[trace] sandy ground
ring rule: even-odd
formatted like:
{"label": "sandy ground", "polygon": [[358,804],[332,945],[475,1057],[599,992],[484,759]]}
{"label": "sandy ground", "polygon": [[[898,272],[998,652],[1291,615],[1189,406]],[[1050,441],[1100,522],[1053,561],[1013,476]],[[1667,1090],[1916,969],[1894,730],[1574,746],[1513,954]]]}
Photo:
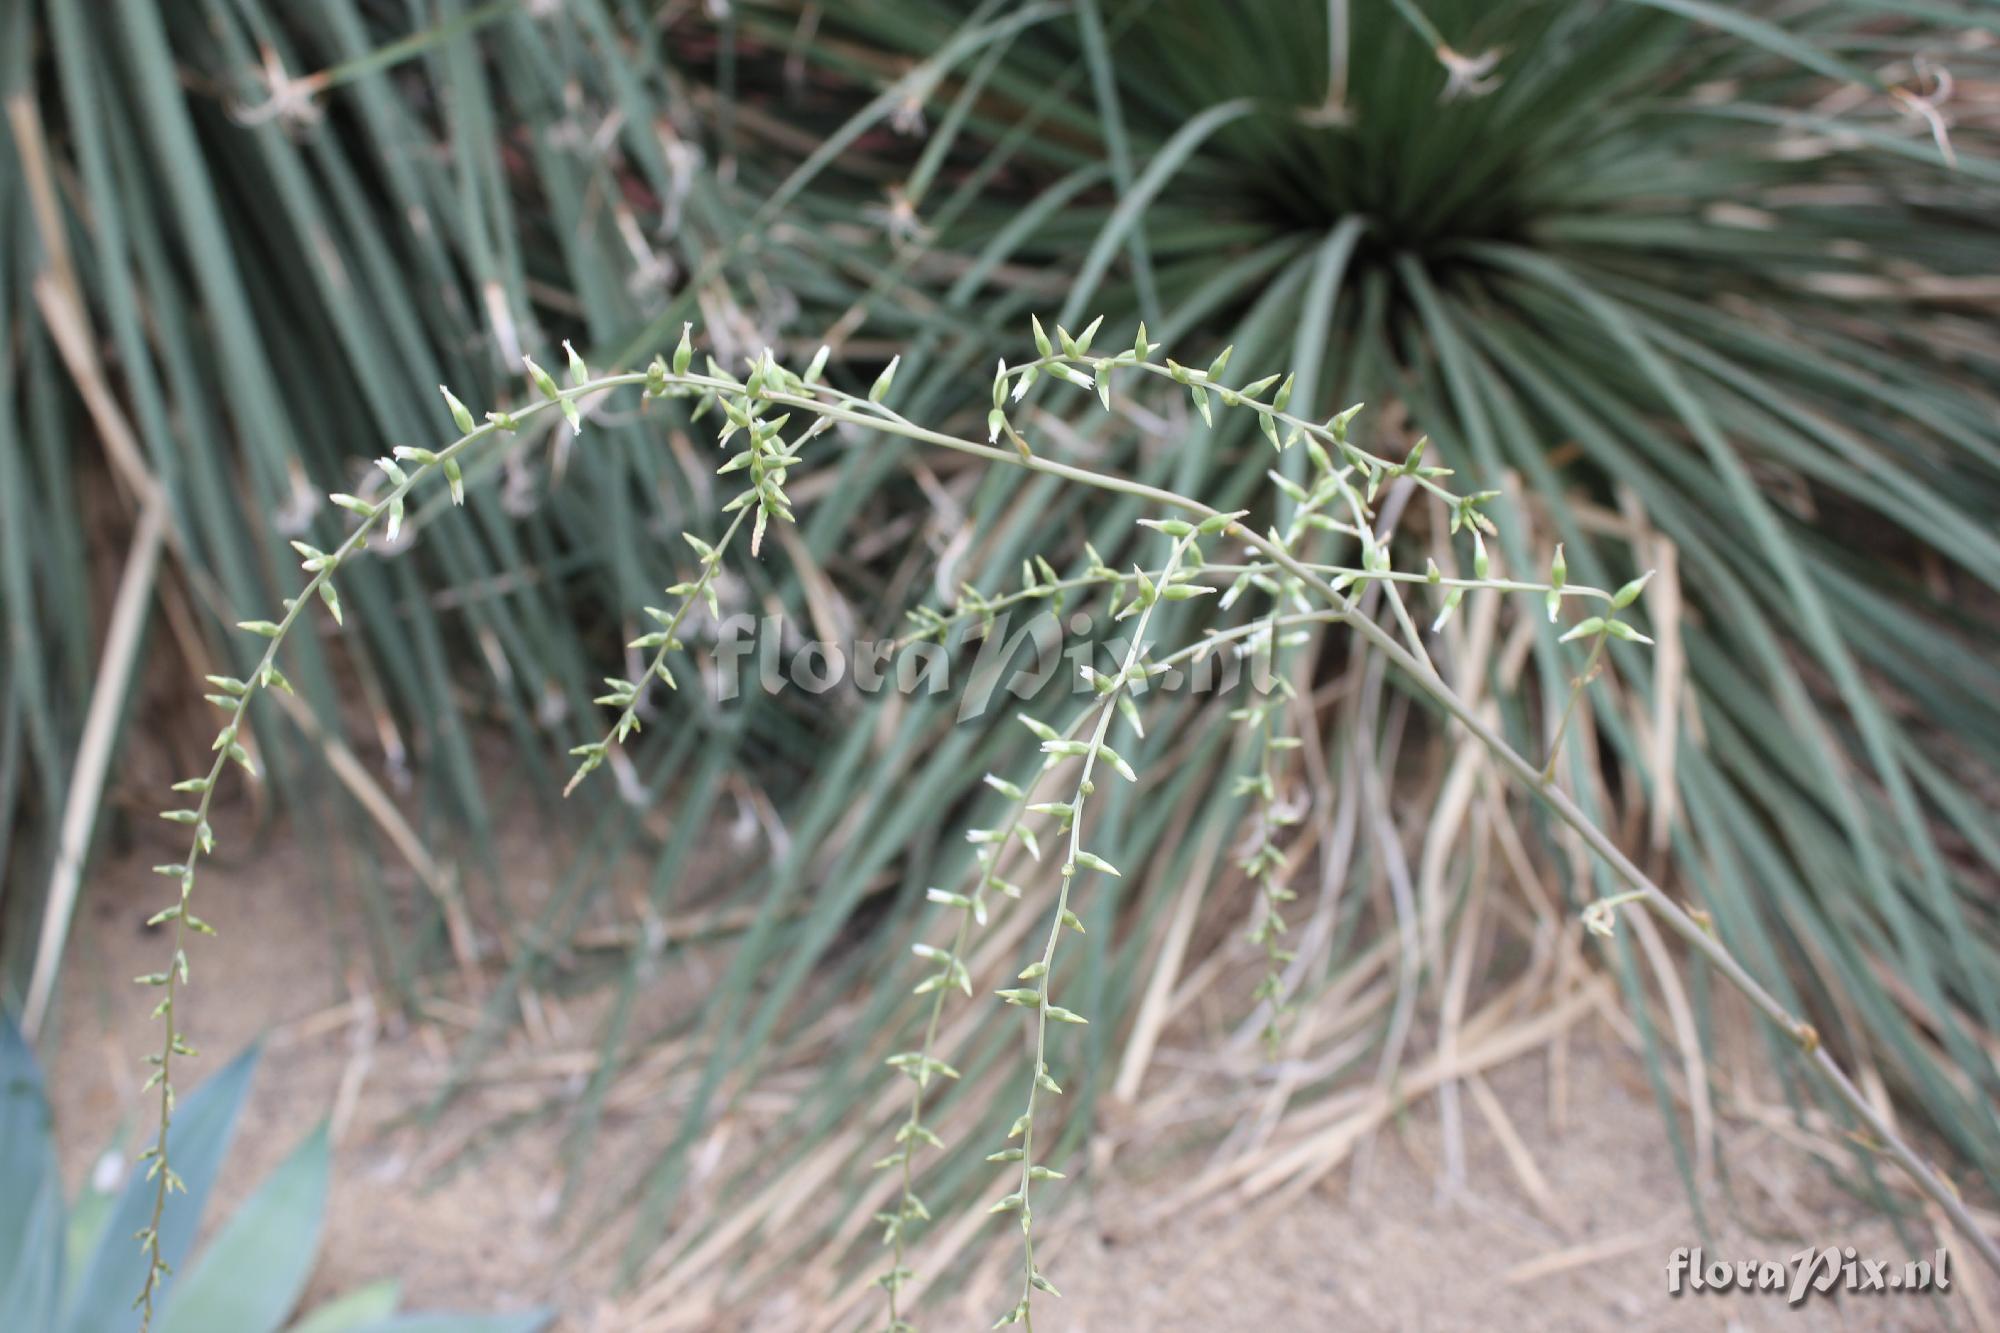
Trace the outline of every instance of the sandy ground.
{"label": "sandy ground", "polygon": [[[1436,1101],[1415,1104],[1359,1157],[1301,1195],[1228,1213],[1148,1221],[1148,1205],[1177,1174],[1154,1163],[1115,1169],[1073,1190],[1060,1250],[1045,1261],[1066,1299],[1037,1307],[1043,1332],[1128,1330],[1853,1329],[1990,1328],[1991,1281],[1954,1259],[1950,1295],[1821,1297],[1790,1309],[1781,1295],[1667,1295],[1666,1265],[1675,1246],[1702,1244],[1638,1062],[1603,1030],[1581,1028],[1573,1050],[1564,1125],[1554,1124],[1544,1059],[1530,1055],[1494,1071],[1488,1083],[1549,1186],[1538,1205],[1484,1119],[1468,1113],[1464,1188],[1446,1192]],[[538,1122],[500,1139],[489,1131],[532,1091],[582,1079],[570,1053],[588,1047],[598,1011],[585,999],[540,1014],[546,1045],[518,1038],[507,1049],[514,1085],[485,1087],[434,1126],[411,1126],[406,1114],[439,1085],[463,1028],[380,1021],[337,974],[325,901],[296,851],[273,839],[258,851],[255,873],[225,859],[202,883],[203,911],[224,933],[199,945],[192,1023],[207,1051],[223,1054],[270,1033],[221,1201],[237,1200],[333,1106],[339,1134],[334,1195],[313,1300],[388,1276],[402,1280],[407,1308],[512,1309],[545,1302],[559,1309],[564,1330],[624,1329],[604,1258],[571,1262],[573,1233],[553,1229],[561,1128]],[[117,1132],[151,1124],[138,1101],[140,1057],[153,1031],[128,977],[157,966],[162,943],[140,925],[159,889],[145,868],[161,849],[142,845],[96,868],[64,982],[52,1083],[68,1179],[80,1182]],[[1786,1258],[1805,1243],[1854,1245],[1865,1257],[1907,1258],[1891,1229],[1849,1200],[1798,1152],[1756,1129],[1728,1128],[1723,1183],[1708,1201],[1710,1258]],[[922,1318],[927,1329],[984,1327],[1005,1304],[1012,1239],[1000,1225],[964,1296],[933,1302]],[[614,1103],[590,1174],[615,1181],[668,1129]],[[544,870],[528,844],[510,861],[531,888]],[[678,999],[671,979],[649,990],[648,1003],[671,1007]]]}

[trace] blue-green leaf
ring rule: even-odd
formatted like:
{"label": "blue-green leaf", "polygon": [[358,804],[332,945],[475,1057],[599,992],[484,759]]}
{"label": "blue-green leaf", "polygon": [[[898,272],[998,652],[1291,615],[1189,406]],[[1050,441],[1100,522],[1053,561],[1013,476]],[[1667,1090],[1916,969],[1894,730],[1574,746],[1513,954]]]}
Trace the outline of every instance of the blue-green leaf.
{"label": "blue-green leaf", "polygon": [[289,1333],[355,1333],[371,1325],[378,1325],[393,1315],[400,1296],[400,1283],[394,1280],[385,1280],[357,1289],[321,1306],[290,1328]]}
{"label": "blue-green leaf", "polygon": [[296,1306],[310,1278],[322,1234],[330,1173],[330,1147],[326,1125],[322,1123],[234,1214],[173,1291],[160,1324],[161,1333],[273,1333]]}
{"label": "blue-green leaf", "polygon": [[63,1301],[69,1298],[71,1289],[80,1278],[91,1256],[101,1242],[127,1173],[124,1150],[128,1127],[122,1123],[97,1158],[69,1208],[66,1228]]}
{"label": "blue-green leaf", "polygon": [[48,1326],[60,1287],[63,1252],[64,1214],[59,1171],[54,1152],[50,1115],[34,1053],[8,1017],[0,1017],[0,1315],[9,1325],[29,1329]]}
{"label": "blue-green leaf", "polygon": [[[171,1267],[180,1267],[191,1248],[205,1204],[231,1140],[258,1055],[254,1045],[181,1101],[170,1134],[170,1160],[188,1192],[171,1196],[160,1223],[162,1257]],[[150,1222],[154,1204],[154,1185],[141,1169],[132,1173],[59,1327],[66,1333],[127,1333],[136,1324],[130,1305],[145,1282],[148,1259],[132,1237]],[[171,1293],[173,1278],[168,1277],[162,1290]]]}

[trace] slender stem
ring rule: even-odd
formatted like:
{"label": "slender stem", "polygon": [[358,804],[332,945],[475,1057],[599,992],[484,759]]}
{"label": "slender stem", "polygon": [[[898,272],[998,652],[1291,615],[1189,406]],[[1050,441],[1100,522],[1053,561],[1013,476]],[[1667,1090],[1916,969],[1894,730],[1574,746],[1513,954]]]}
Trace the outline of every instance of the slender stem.
{"label": "slender stem", "polygon": [[[1211,380],[1207,375],[1193,368],[1136,360],[1130,351],[1113,357],[1095,358],[1056,353],[1007,369],[1009,378],[1057,364],[1092,366],[1095,373],[1129,369],[1214,393],[1223,399],[1225,406],[1233,406],[1261,415],[1285,430],[1325,437],[1326,427]],[[1439,499],[1453,504],[1460,498],[1438,483],[1433,477],[1410,473],[1410,479]],[[1400,464],[1343,441],[1344,451],[1395,474]]]}
{"label": "slender stem", "polygon": [[[1672,932],[1703,957],[1805,1051],[1841,1103],[1867,1128],[1922,1193],[1945,1213],[1992,1270],[2000,1274],[2000,1246],[1983,1233],[1956,1193],[1903,1139],[1820,1043],[1818,1034],[1766,991],[1720,942],[1639,868],[1558,785],[1515,750],[1442,679],[1430,663],[1371,618],[1359,616],[1344,589],[1364,576],[1400,582],[1424,578],[1376,571],[1331,571],[1299,561],[1278,541],[1233,522],[1224,530],[1327,603],[1331,611],[1301,618],[1346,623],[1489,751],[1500,765],[1567,825]],[[164,1037],[154,1076],[160,1088],[160,1130],[151,1154],[157,1184],[150,1224],[141,1234],[149,1271],[139,1299],[142,1332],[150,1327],[157,1287],[165,1272],[158,1231],[169,1192],[179,1184],[166,1156],[174,1103],[171,1068],[175,1054],[193,1054],[182,1040],[174,1007],[185,984],[186,930],[202,928],[188,910],[196,862],[214,846],[208,823],[214,792],[254,695],[276,677],[276,656],[286,636],[340,563],[360,550],[379,519],[429,473],[496,429],[486,424],[467,433],[414,469],[384,497],[318,570],[286,611],[234,706],[195,810],[187,813],[197,832],[186,861],[178,869],[181,900],[158,919],[173,921],[174,962],[167,972],[144,980],[163,988]],[[1013,449],[1003,449],[915,425],[886,408],[824,386],[810,385],[802,392],[764,390],[763,401],[1129,497],[1201,520],[1221,517],[1210,505],[1159,487]],[[666,372],[658,363],[648,372],[615,374],[584,382],[515,412],[515,418],[609,389],[640,384],[686,394],[740,395],[746,387],[726,376]],[[1210,382],[1198,372],[1158,366],[1126,356],[1118,358],[1044,358],[1040,365],[1064,359],[1096,368],[1134,368],[1218,393],[1224,402],[1263,414],[1277,426],[1352,450],[1338,433]],[[1024,1132],[1021,1199],[1025,1239],[1023,1313],[1036,1276],[1027,1228],[1029,1187],[1034,1179],[1031,1116]],[[1137,662],[1137,645],[1102,706],[1079,786],[1079,805],[1125,674]],[[1413,467],[1359,455],[1456,505],[1461,500]],[[1048,973],[1039,977],[1036,1074],[1045,1073]],[[1065,875],[1042,967],[1051,965],[1074,873]],[[1272,619],[1218,635],[1186,650],[1189,655],[1278,622]],[[1544,586],[1450,579],[1450,586],[1543,590]],[[1070,866],[1080,850],[1080,811],[1071,824]],[[1140,646],[1153,606],[1146,606],[1133,643]],[[1343,478],[1350,504],[1361,504]],[[1175,547],[1176,562],[1189,539]]]}
{"label": "slender stem", "polygon": [[[2000,1275],[2000,1247],[1977,1223],[1954,1188],[1922,1160],[1826,1050],[1814,1028],[1793,1015],[1742,966],[1728,949],[1651,879],[1618,847],[1560,787],[1541,781],[1541,775],[1424,662],[1411,655],[1380,626],[1363,617],[1350,617],[1347,623],[1464,727],[1511,775],[1551,809],[1676,936],[1702,955],[1764,1015],[1793,1038],[1833,1089],[1838,1100],[1865,1125],[1923,1194],[1939,1207],[1992,1270]],[[1322,595],[1340,596],[1322,584]]]}
{"label": "slender stem", "polygon": [[679,645],[676,636],[689,610],[704,594],[714,580],[723,556],[751,513],[753,508],[746,506],[738,511],[715,546],[701,557],[701,571],[697,579],[682,596],[670,618],[661,631],[661,640],[616,720],[599,743],[582,748],[588,753],[564,787],[563,793],[566,798],[596,766],[610,744],[623,741],[637,725],[637,712],[653,678],[662,678],[666,660]]}
{"label": "slender stem", "polygon": [[1602,634],[1595,636],[1583,669],[1574,679],[1561,717],[1549,744],[1547,761],[1540,775],[1540,783],[1545,785],[1553,781],[1556,767],[1560,756],[1562,743],[1579,701],[1586,690],[1600,662],[1606,637]]}
{"label": "slender stem", "polygon": [[[1012,805],[997,838],[975,856],[967,905],[959,909],[959,918],[945,963],[945,979],[934,988],[923,1040],[913,1070],[909,1112],[903,1126],[900,1159],[900,1196],[895,1220],[890,1223],[892,1255],[890,1271],[883,1280],[888,1293],[889,1329],[895,1331],[903,1327],[899,1311],[901,1286],[906,1277],[907,1225],[911,1215],[921,1215],[921,1206],[914,1191],[914,1158],[923,1125],[922,1117],[945,1000],[950,990],[950,972],[961,963],[975,919],[984,915],[979,906],[984,889],[997,882],[998,859],[1017,833],[1032,796],[1052,768],[1045,765],[1037,772]],[[1083,709],[1058,735],[1067,740],[1090,719],[1092,708]]]}
{"label": "slender stem", "polygon": [[1347,0],[1328,0],[1328,85],[1325,104],[1332,109],[1343,109],[1347,99],[1349,46]]}
{"label": "slender stem", "polygon": [[[1362,567],[1309,563],[1302,566],[1343,586],[1373,582],[1421,584],[1469,590],[1555,593],[1609,602],[1613,594],[1587,585],[1569,583],[1559,588],[1549,584],[1496,579],[1432,578],[1424,572],[1368,569]],[[1095,587],[1116,587],[1140,579],[1142,572],[1105,569],[964,605],[960,609],[894,641],[898,650],[964,622],[1069,591]],[[1274,562],[1248,564],[1209,563],[1189,573],[1193,578],[1269,574],[1280,569]],[[1162,569],[1143,571],[1143,576],[1157,584],[1165,574]]]}
{"label": "slender stem", "polygon": [[[164,1021],[160,1050],[149,1059],[155,1069],[148,1085],[159,1089],[159,1129],[146,1155],[155,1189],[149,1220],[139,1235],[148,1269],[138,1300],[141,1333],[151,1329],[156,1297],[169,1268],[161,1251],[160,1228],[170,1192],[185,1188],[170,1164],[169,1141],[175,1102],[172,1068],[175,1055],[192,1055],[178,1023],[177,1005],[187,977],[186,944],[191,921],[190,900],[198,861],[214,847],[209,820],[218,784],[255,697],[275,679],[277,655],[291,631],[342,564],[362,549],[381,519],[425,477],[500,428],[491,422],[474,428],[435,454],[433,461],[411,465],[404,480],[395,484],[312,574],[276,625],[256,666],[249,674],[218,740],[215,757],[201,785],[199,799],[189,821],[196,831],[178,875],[180,900],[155,920],[171,919],[173,956],[167,972],[141,979],[163,990],[156,1013]],[[607,376],[561,392],[561,399],[577,398],[606,389],[646,382],[645,373]],[[558,405],[556,399],[542,399],[512,413],[517,420]]]}
{"label": "slender stem", "polygon": [[[1032,1297],[1039,1277],[1034,1260],[1032,1229],[1032,1187],[1037,1167],[1034,1151],[1036,1096],[1049,1078],[1046,1056],[1055,952],[1070,913],[1069,902],[1083,849],[1081,844],[1084,805],[1093,788],[1092,776],[1105,743],[1118,698],[1127,690],[1133,672],[1143,670],[1141,663],[1147,649],[1146,630],[1161,599],[1156,595],[1145,602],[1120,668],[1097,706],[1097,718],[1082,764],[1069,819],[1069,851],[1063,865],[1056,909],[1040,958],[1036,986],[1036,1029],[1033,1067],[1022,1124],[1021,1175],[1017,1201],[1023,1234],[1023,1288],[1017,1309],[1020,1322],[1032,1330]],[[1165,565],[1165,578],[1170,580],[1194,538],[1190,535],[1177,540]]]}
{"label": "slender stem", "polygon": [[[891,1251],[891,1270],[879,1279],[888,1292],[889,1329],[897,1331],[907,1327],[901,1320],[901,1288],[910,1276],[906,1267],[908,1217],[922,1214],[914,1205],[914,1157],[922,1116],[947,987],[942,985],[934,989],[923,1042],[913,1066],[910,1108],[903,1124],[901,1150],[889,1159],[900,1167],[900,1197],[896,1213],[888,1220]],[[1201,640],[1156,659],[1158,668],[1171,668],[1188,659],[1197,658],[1230,643],[1268,632],[1275,638],[1278,629],[1340,620],[1343,612],[1321,611],[1274,616],[1212,633]],[[1011,839],[1037,787],[1051,769],[1045,766],[1014,804],[993,845],[997,854]],[[962,908],[945,967],[962,958],[974,918],[972,907]],[[1094,700],[1057,734],[1067,740],[1098,711]],[[982,860],[976,868],[981,884],[975,887],[975,894],[992,878],[992,867]]]}
{"label": "slender stem", "polygon": [[[1633,862],[1564,791],[1549,781],[1488,724],[1428,664],[1405,649],[1388,631],[1366,617],[1343,614],[1342,619],[1485,747],[1506,771],[1551,809],[1631,889],[1673,934],[1702,955],[1764,1015],[1797,1042],[1841,1102],[1869,1131],[1925,1197],[1940,1208],[1991,1269],[2000,1275],[2000,1246],[1982,1230],[1957,1193],[1910,1146],[1825,1049],[1815,1028],[1793,1015],[1755,979],[1728,950]],[[856,423],[992,461],[1151,501],[1203,519],[1219,512],[1202,502],[1132,480],[943,434],[898,419],[866,421],[855,412]],[[1290,572],[1343,613],[1351,611],[1351,600],[1268,539],[1237,523],[1227,531]],[[811,400],[795,399],[798,406],[812,407]]]}
{"label": "slender stem", "polygon": [[1281,650],[1277,622],[1273,619],[1264,649],[1277,700],[1267,699],[1257,707],[1257,776],[1251,780],[1258,797],[1255,845],[1238,865],[1258,886],[1258,902],[1250,936],[1250,942],[1263,948],[1266,971],[1256,991],[1267,1012],[1262,1033],[1268,1059],[1275,1060],[1279,1053],[1284,1015],[1283,968],[1292,956],[1284,947],[1283,904],[1296,896],[1282,878],[1288,870],[1288,857],[1277,845],[1272,832],[1281,824],[1275,758],[1279,742],[1273,716],[1283,716],[1295,695],[1289,679],[1278,671]]}
{"label": "slender stem", "polygon": [[[1644,902],[1673,934],[1701,954],[1765,1016],[1797,1042],[1834,1091],[1837,1100],[1864,1124],[1925,1197],[1938,1206],[1996,1274],[2000,1274],[2000,1246],[1980,1228],[1955,1190],[1924,1162],[1825,1050],[1815,1029],[1789,1012],[1719,942],[1634,863],[1563,790],[1543,779],[1537,767],[1518,753],[1425,662],[1409,652],[1388,632],[1369,618],[1344,614],[1342,619],[1483,745],[1506,770],[1572,828],[1621,881],[1642,894]],[[933,431],[902,420],[836,409],[853,422],[999,463],[1150,501],[1199,518],[1213,517],[1219,512],[1204,503],[1144,483]],[[1290,572],[1341,612],[1351,611],[1352,602],[1340,591],[1264,537],[1238,523],[1227,531]],[[811,409],[817,400],[792,398],[793,404]],[[1263,405],[1244,400],[1247,406],[1264,411]]]}

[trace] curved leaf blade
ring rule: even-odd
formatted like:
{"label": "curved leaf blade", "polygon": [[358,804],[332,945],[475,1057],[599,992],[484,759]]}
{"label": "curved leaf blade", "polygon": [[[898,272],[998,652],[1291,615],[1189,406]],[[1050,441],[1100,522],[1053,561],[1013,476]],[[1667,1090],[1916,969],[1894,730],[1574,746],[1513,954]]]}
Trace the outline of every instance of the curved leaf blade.
{"label": "curved leaf blade", "polygon": [[353,1333],[372,1325],[378,1325],[392,1316],[400,1297],[400,1283],[394,1280],[385,1280],[354,1290],[319,1307],[290,1328],[289,1333]]}
{"label": "curved leaf blade", "polygon": [[[161,1254],[169,1265],[178,1269],[190,1251],[209,1194],[229,1146],[258,1057],[255,1044],[180,1102],[170,1138],[172,1164],[188,1190],[171,1198],[161,1221]],[[155,1188],[142,1171],[134,1171],[122,1192],[105,1233],[86,1268],[59,1328],[65,1333],[125,1333],[135,1324],[130,1305],[144,1283],[148,1261],[132,1237],[151,1221]],[[164,1292],[172,1293],[174,1278],[165,1279]]]}
{"label": "curved leaf blade", "polygon": [[273,1333],[297,1304],[313,1271],[323,1230],[331,1167],[331,1151],[327,1125],[323,1122],[240,1207],[172,1293],[161,1322],[161,1333]]}
{"label": "curved leaf blade", "polygon": [[0,1017],[0,1311],[26,1328],[45,1327],[53,1313],[61,1283],[64,1229],[64,1208],[49,1111],[33,1051],[9,1018]]}

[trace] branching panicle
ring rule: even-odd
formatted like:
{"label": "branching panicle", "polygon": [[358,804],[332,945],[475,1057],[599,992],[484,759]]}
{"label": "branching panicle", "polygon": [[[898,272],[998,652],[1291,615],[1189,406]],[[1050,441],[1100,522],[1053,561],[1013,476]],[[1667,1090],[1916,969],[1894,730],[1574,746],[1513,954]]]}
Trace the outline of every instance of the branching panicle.
{"label": "branching panicle", "polygon": [[[1266,1040],[1276,1042],[1283,1009],[1283,914],[1290,865],[1277,833],[1291,820],[1282,793],[1282,756],[1297,745],[1280,651],[1309,642],[1309,628],[1340,624],[1397,668],[1568,824],[1631,890],[1593,906],[1588,925],[1608,931],[1616,906],[1640,901],[1804,1048],[1850,1111],[1892,1151],[1926,1195],[1981,1243],[1962,1205],[1832,1062],[1810,1027],[1784,1010],[1699,922],[1647,878],[1553,781],[1555,753],[1578,695],[1612,641],[1650,642],[1619,616],[1640,597],[1644,576],[1611,593],[1569,583],[1559,547],[1546,583],[1488,578],[1483,507],[1496,493],[1455,494],[1420,440],[1398,461],[1362,449],[1348,434],[1358,406],[1317,422],[1292,414],[1290,377],[1228,384],[1229,348],[1202,369],[1159,359],[1143,328],[1117,353],[1092,352],[1101,322],[1051,337],[1035,322],[1036,358],[995,373],[984,444],[914,424],[888,405],[898,362],[891,361],[862,396],[824,384],[825,350],[799,375],[763,352],[739,379],[710,360],[696,372],[691,333],[644,370],[595,376],[566,345],[567,386],[529,361],[536,401],[477,419],[449,390],[443,396],[460,436],[439,450],[403,448],[378,463],[389,484],[377,497],[332,496],[357,522],[332,552],[295,542],[309,579],[278,620],[241,622],[266,645],[246,677],[210,676],[210,700],[227,713],[207,773],[175,785],[195,802],[164,816],[192,831],[185,860],[158,868],[178,885],[177,899],[152,919],[173,929],[169,967],[138,980],[161,991],[162,1038],[148,1086],[160,1090],[159,1134],[146,1158],[157,1185],[150,1223],[138,1235],[150,1263],[137,1303],[146,1327],[166,1268],[159,1223],[179,1180],[169,1160],[174,1058],[193,1056],[175,1009],[188,980],[187,935],[210,930],[191,910],[197,865],[216,845],[210,819],[217,782],[229,764],[253,768],[244,730],[252,701],[266,688],[290,689],[276,660],[289,633],[315,601],[342,619],[334,576],[378,531],[399,536],[412,492],[440,477],[455,502],[463,502],[462,456],[481,441],[552,407],[580,432],[588,402],[619,387],[643,387],[647,398],[693,399],[692,419],[719,416],[719,443],[736,447],[717,470],[745,484],[722,508],[731,518],[715,543],[685,533],[698,565],[692,576],[667,588],[673,608],[645,610],[655,625],[627,646],[651,654],[639,681],[611,678],[599,703],[617,711],[602,739],[578,747],[572,789],[632,737],[650,680],[676,686],[670,663],[693,605],[719,616],[717,577],[736,537],[747,525],[755,557],[772,522],[795,521],[787,483],[808,441],[837,425],[923,443],[1134,499],[1166,516],[1146,522],[1172,541],[1158,566],[1119,571],[1090,549],[1084,573],[1065,578],[1040,557],[1024,564],[1019,589],[990,595],[966,586],[948,611],[917,610],[907,639],[944,638],[955,628],[1030,602],[1060,611],[1069,595],[1104,589],[1136,626],[1113,672],[1084,671],[1090,700],[1064,729],[1023,718],[1042,746],[1042,770],[1024,786],[989,776],[1007,806],[998,824],[970,831],[975,861],[964,883],[928,895],[955,916],[948,945],[916,945],[927,970],[915,990],[929,1002],[922,1044],[889,1060],[912,1085],[893,1151],[877,1165],[899,1172],[897,1200],[883,1214],[889,1329],[904,1333],[908,1237],[931,1214],[914,1189],[918,1146],[942,1144],[925,1118],[929,1089],[958,1075],[937,1050],[945,996],[975,990],[966,947],[999,898],[1020,897],[1004,866],[1013,845],[1040,859],[1034,820],[1050,820],[1065,844],[1054,916],[1040,952],[999,997],[1033,1013],[1034,1047],[1025,1107],[993,1161],[1019,1165],[1017,1186],[993,1210],[1018,1215],[1023,1238],[1021,1294],[1000,1321],[1030,1323],[1035,1292],[1055,1292],[1034,1257],[1034,1188],[1061,1175],[1036,1157],[1042,1098],[1061,1094],[1048,1064],[1048,1024],[1088,1021],[1055,1001],[1055,966],[1062,933],[1084,928],[1072,902],[1078,876],[1120,873],[1084,845],[1085,815],[1103,769],[1135,782],[1140,773],[1109,743],[1115,718],[1139,727],[1134,695],[1174,664],[1225,649],[1263,654],[1277,691],[1233,715],[1254,736],[1255,770],[1240,781],[1255,799],[1253,832],[1241,866],[1260,889],[1255,937],[1265,950]],[[1269,473],[1279,524],[1258,533],[1246,512],[1221,513],[1198,499],[1037,454],[1012,412],[1044,378],[1092,395],[1110,410],[1117,380],[1178,384],[1205,423],[1220,409],[1251,412],[1259,431],[1281,454],[1301,447],[1307,462]],[[1590,658],[1553,737],[1545,770],[1520,757],[1433,669],[1400,593],[1410,584],[1430,584],[1441,604],[1433,632],[1472,590],[1528,592],[1543,598],[1552,621],[1569,597],[1602,604],[1561,638],[1590,642]],[[1390,485],[1410,487],[1448,512],[1450,532],[1469,534],[1474,578],[1394,568],[1389,541],[1377,532],[1376,501]],[[1154,655],[1149,636],[1159,604],[1210,596],[1225,616],[1254,588],[1270,609],[1180,648]],[[1039,782],[1076,759],[1080,770],[1068,800],[1035,802]],[[1303,558],[1310,539],[1355,544],[1354,565],[1320,564]],[[1395,628],[1357,613],[1355,588],[1381,585]],[[1244,548],[1239,564],[1208,564],[1198,544],[1210,538]]]}
{"label": "branching panicle", "polygon": [[[292,542],[310,578],[297,596],[286,600],[282,619],[241,621],[237,628],[266,642],[255,667],[244,677],[210,676],[208,700],[228,714],[212,745],[216,757],[204,775],[174,784],[175,791],[198,797],[193,807],[163,811],[163,818],[193,828],[191,847],[182,862],[155,868],[178,883],[178,900],[153,917],[153,922],[173,926],[171,963],[167,970],[140,976],[137,982],[164,992],[154,1011],[162,1023],[161,1045],[147,1060],[152,1069],[145,1088],[159,1092],[159,1127],[153,1144],[142,1154],[156,1188],[150,1219],[136,1236],[147,1258],[147,1275],[135,1302],[143,1330],[150,1327],[156,1296],[170,1268],[161,1252],[160,1227],[170,1193],[182,1187],[170,1160],[170,1132],[175,1103],[173,1059],[195,1055],[179,1023],[176,1005],[189,979],[186,932],[214,933],[191,909],[199,859],[213,853],[216,843],[210,820],[215,793],[225,767],[233,762],[255,776],[243,735],[251,703],[266,689],[292,690],[276,659],[284,641],[316,599],[338,625],[344,618],[334,574],[363,550],[379,525],[387,538],[400,532],[409,495],[434,474],[443,478],[455,503],[463,500],[460,456],[469,448],[520,418],[554,405],[572,414],[575,399],[590,391],[641,382],[644,376],[628,375],[578,383],[506,418],[479,425],[449,389],[441,389],[460,437],[440,450],[398,448],[393,459],[377,460],[390,485],[378,500],[336,493],[331,502],[355,516],[357,524],[331,553],[302,542]],[[530,362],[531,375],[546,378]]]}
{"label": "branching panicle", "polygon": [[1062,1173],[1035,1160],[1035,1120],[1040,1095],[1062,1095],[1047,1062],[1048,1022],[1086,1024],[1087,1018],[1053,1002],[1054,966],[1058,943],[1065,930],[1083,931],[1082,921],[1069,904],[1079,871],[1116,877],[1121,873],[1112,863],[1082,847],[1086,805],[1096,790],[1094,777],[1100,761],[1130,783],[1138,778],[1130,763],[1106,742],[1120,704],[1156,670],[1145,661],[1151,646],[1146,633],[1155,611],[1169,589],[1185,585],[1180,566],[1193,547],[1197,531],[1184,521],[1172,520],[1157,525],[1179,530],[1158,582],[1142,577],[1116,618],[1138,615],[1128,648],[1116,671],[1109,676],[1087,671],[1086,680],[1098,696],[1088,713],[1094,718],[1088,742],[1067,738],[1044,726],[1038,730],[1046,762],[1050,767],[1072,758],[1081,760],[1081,770],[1071,799],[1054,810],[1060,831],[1067,836],[1068,851],[1061,865],[1056,909],[1040,957],[1023,969],[1016,980],[1029,983],[997,992],[1007,1004],[1032,1009],[1035,1016],[1032,1072],[1024,1110],[1011,1127],[1008,1138],[1020,1137],[1020,1148],[1004,1146],[988,1160],[1021,1163],[1018,1187],[991,1207],[992,1212],[1018,1212],[1023,1238],[1023,1282],[1018,1302],[998,1323],[1031,1323],[1032,1298],[1036,1291],[1058,1294],[1035,1262],[1032,1194],[1035,1183],[1062,1178]]}

